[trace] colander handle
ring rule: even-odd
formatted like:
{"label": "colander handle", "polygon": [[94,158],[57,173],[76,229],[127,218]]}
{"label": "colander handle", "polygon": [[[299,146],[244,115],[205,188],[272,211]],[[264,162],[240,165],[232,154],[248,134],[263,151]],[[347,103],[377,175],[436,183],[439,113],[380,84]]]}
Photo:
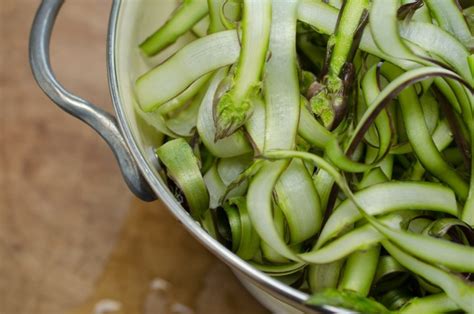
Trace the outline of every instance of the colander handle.
{"label": "colander handle", "polygon": [[33,74],[38,84],[47,96],[63,110],[83,121],[95,130],[107,143],[112,150],[120,167],[124,180],[130,189],[136,196],[145,201],[151,201],[156,199],[156,196],[142,175],[135,161],[132,156],[128,147],[120,130],[116,119],[114,116],[84,99],[70,93],[58,82],[52,70],[49,58],[49,47],[51,35],[55,20],[64,0],[43,0],[37,12],[31,28],[29,47],[29,58]]}

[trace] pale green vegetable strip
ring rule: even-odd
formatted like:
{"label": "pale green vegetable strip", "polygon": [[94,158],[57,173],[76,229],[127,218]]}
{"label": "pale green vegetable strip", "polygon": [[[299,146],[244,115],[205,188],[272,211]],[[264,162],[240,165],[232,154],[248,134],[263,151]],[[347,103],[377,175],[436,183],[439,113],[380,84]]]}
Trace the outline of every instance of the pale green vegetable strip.
{"label": "pale green vegetable strip", "polygon": [[182,92],[195,81],[205,74],[236,61],[239,55],[240,49],[239,40],[235,31],[224,31],[195,40],[184,47],[163,63],[138,78],[135,85],[135,90],[138,101],[141,107],[145,111],[153,111],[161,105],[175,97]]}
{"label": "pale green vegetable strip", "polygon": [[260,240],[257,233],[253,227],[249,217],[246,203],[245,198],[241,197],[230,199],[230,203],[236,205],[238,209],[240,216],[241,237],[236,254],[246,261],[254,257],[260,246]]}
{"label": "pale green vegetable strip", "polygon": [[322,212],[319,198],[314,186],[310,175],[307,171],[302,161],[294,159],[280,177],[275,187],[275,191],[276,201],[285,216],[289,231],[290,237],[290,244],[299,243],[309,238],[317,233],[320,229],[322,221]]}
{"label": "pale green vegetable strip", "polygon": [[298,134],[302,137],[312,145],[320,148],[324,148],[328,142],[332,137],[331,133],[315,119],[311,112],[308,109],[305,104],[306,99],[304,98],[305,101],[302,101],[300,109],[300,114],[298,128]]}
{"label": "pale green vegetable strip", "polygon": [[[264,153],[263,158],[276,160],[283,159],[300,158],[306,161],[310,161],[316,165],[322,170],[326,171],[330,175],[334,181],[344,193],[350,197],[352,201],[357,202],[351,191],[345,179],[334,166],[320,156],[311,153],[298,151],[286,150],[272,150]],[[377,187],[382,185],[380,183]],[[331,217],[335,216],[333,214]],[[357,220],[355,218],[354,222]]]}
{"label": "pale green vegetable strip", "polygon": [[240,185],[241,185],[251,178],[253,176],[257,174],[258,172],[263,166],[265,164],[263,160],[256,160],[243,172],[231,183],[227,186],[226,193],[228,193],[233,189]]}
{"label": "pale green vegetable strip", "polygon": [[393,0],[389,1],[381,0],[373,0],[371,10],[369,17],[371,33],[376,44],[382,52],[398,59],[412,60],[418,62],[424,62],[414,54],[403,42],[399,35],[397,15],[397,10],[400,5],[400,0]]}
{"label": "pale green vegetable strip", "polygon": [[425,4],[427,5],[430,10],[432,15],[436,20],[441,27],[447,31],[452,34],[461,41],[464,45],[470,49],[474,48],[474,39],[467,24],[461,11],[458,7],[454,0],[424,0]]}
{"label": "pale green vegetable strip", "polygon": [[295,254],[287,245],[280,235],[275,226],[273,221],[272,198],[273,189],[279,177],[288,165],[288,161],[282,161],[270,162],[266,161],[264,165],[255,176],[250,183],[247,195],[247,206],[252,223],[262,240],[266,242],[270,246],[277,252],[286,258],[297,261],[299,260]]}
{"label": "pale green vegetable strip", "polygon": [[195,219],[199,219],[209,207],[209,196],[202,176],[198,166],[198,161],[188,143],[183,139],[175,139],[164,144],[157,149],[157,154],[160,160],[166,167],[169,175],[173,180],[182,190],[189,206],[191,210],[191,214]]}
{"label": "pale green vegetable strip", "polygon": [[207,14],[208,8],[206,0],[184,0],[182,4],[174,11],[170,19],[154,33],[143,42],[140,45],[141,50],[148,56],[152,56],[173,43],[183,34],[187,31]]}
{"label": "pale green vegetable strip", "polygon": [[430,91],[424,93],[419,99],[423,111],[425,122],[430,134],[434,134],[433,133],[437,126],[438,122],[440,118],[440,110],[439,105],[436,99]]}
{"label": "pale green vegetable strip", "polygon": [[[264,259],[272,263],[281,264],[285,264],[291,262],[288,258],[281,254],[276,250],[268,243],[262,240],[261,245],[261,251]],[[273,203],[273,224],[280,238],[286,241],[285,232],[285,218],[281,210],[276,203]]]}
{"label": "pale green vegetable strip", "polygon": [[[352,253],[358,250],[366,250],[377,245],[380,241],[384,239],[384,236],[378,232],[375,228],[368,224],[359,227],[346,233],[320,248],[314,248],[308,252],[302,253],[299,255],[301,259],[309,263],[319,264],[328,263],[341,259],[348,256]],[[404,216],[399,214],[391,214],[381,218],[380,221],[393,229],[400,228],[400,224],[403,220]]]}
{"label": "pale green vegetable strip", "polygon": [[240,243],[240,239],[242,236],[242,228],[240,224],[240,218],[239,211],[236,207],[225,204],[221,207],[223,207],[225,212],[227,216],[227,220],[229,221],[230,230],[232,239],[232,251],[235,252],[239,247]]}
{"label": "pale green vegetable strip", "polygon": [[[378,138],[378,159],[382,158],[390,148],[392,141],[392,133],[390,127],[390,123],[388,114],[387,110],[385,110],[379,114],[375,120],[375,126],[377,130]],[[362,81],[362,85],[363,95],[366,103],[369,107],[373,102],[374,100],[380,92],[377,82],[377,65],[373,65],[367,72],[364,77]]]}
{"label": "pale green vegetable strip", "polygon": [[207,0],[210,20],[208,32],[210,34],[222,31],[226,29],[224,25],[221,20],[221,16],[220,15],[221,9],[225,2],[225,0]]}
{"label": "pale green vegetable strip", "polygon": [[300,158],[306,161],[310,161],[316,165],[321,169],[327,172],[340,187],[343,188],[345,193],[347,190],[344,177],[340,174],[336,168],[327,161],[321,157],[317,155],[310,153],[298,151],[286,150],[272,150],[264,153],[262,157],[272,160],[287,159],[296,158]]}
{"label": "pale green vegetable strip", "polygon": [[384,174],[387,178],[392,178],[393,173],[394,161],[393,156],[387,155],[383,160],[378,163],[378,165]]}
{"label": "pale green vegetable strip", "polygon": [[[471,170],[470,185],[469,194],[462,212],[462,220],[474,228],[474,157],[471,155]],[[471,123],[470,127],[471,147],[471,154],[474,154],[474,127]]]}
{"label": "pale green vegetable strip", "polygon": [[[447,120],[440,120],[435,130],[432,137],[434,143],[436,147],[440,152],[444,150],[451,144],[453,140],[453,136],[450,129]],[[425,169],[418,159],[413,167],[413,173],[411,176],[411,180],[421,180],[421,179],[425,172]]]}
{"label": "pale green vegetable strip", "polygon": [[346,0],[340,17],[340,23],[335,32],[332,39],[331,37],[329,42],[335,42],[332,52],[329,67],[329,76],[338,77],[344,64],[347,60],[347,58],[352,48],[354,34],[358,28],[361,17],[363,13],[369,6],[369,0]]}
{"label": "pale green vegetable strip", "polygon": [[201,103],[206,91],[204,89],[199,92],[188,106],[177,113],[172,117],[166,120],[166,124],[168,128],[174,132],[182,137],[191,137],[195,133],[195,129],[197,121],[197,116]]}
{"label": "pale green vegetable strip", "polygon": [[339,260],[330,263],[324,264],[311,264],[308,268],[308,278],[310,287],[312,292],[316,292],[321,291],[328,288],[336,288],[338,283],[339,277],[344,260]]}
{"label": "pale green vegetable strip", "polygon": [[203,218],[201,220],[201,224],[204,230],[210,234],[213,238],[217,238],[217,232],[216,227],[213,220],[211,211],[209,210],[203,214]]}
{"label": "pale green vegetable strip", "polygon": [[405,314],[435,313],[444,313],[456,311],[460,309],[458,305],[450,298],[444,293],[433,295],[427,296],[420,298],[414,298],[407,303],[400,311],[400,313]]}
{"label": "pale green vegetable strip", "polygon": [[164,115],[168,114],[182,107],[195,96],[199,93],[199,92],[208,82],[212,76],[213,73],[209,73],[204,75],[198,79],[194,82],[180,94],[171,100],[165,103],[159,107],[157,111],[161,114]]}
{"label": "pale green vegetable strip", "polygon": [[296,16],[299,0],[288,0],[286,1],[274,1],[272,4],[272,23],[269,48],[271,55],[270,59],[267,63],[265,69],[264,91],[266,106],[266,120],[265,143],[264,150],[277,149],[292,149],[295,144],[295,140],[298,126],[299,116],[300,100],[297,68],[296,65]]}
{"label": "pale green vegetable strip", "polygon": [[210,18],[209,15],[207,15],[203,18],[193,26],[191,30],[195,36],[196,35],[198,37],[203,37],[207,35],[210,22]]}
{"label": "pale green vegetable strip", "polygon": [[[456,199],[453,192],[448,188],[440,184],[425,182],[389,182],[369,187],[354,194],[357,201],[368,214],[373,215],[385,214],[394,211],[407,209],[416,210],[430,210],[442,212],[456,216],[457,210]],[[317,243],[318,248],[341,232],[344,228],[357,221],[362,217],[356,206],[349,200],[344,200],[335,210],[323,228]]]}
{"label": "pale green vegetable strip", "polygon": [[301,1],[298,7],[298,19],[315,27],[319,33],[328,34],[332,34],[336,28],[337,18],[339,11],[338,9],[322,2],[318,0],[301,0]]}
{"label": "pale green vegetable strip", "polygon": [[474,77],[474,54],[472,54],[468,57],[468,61],[470,70],[472,76]]}
{"label": "pale green vegetable strip", "polygon": [[328,0],[327,3],[332,6],[339,9],[341,8],[343,4],[343,0]]}
{"label": "pale green vegetable strip", "polygon": [[229,185],[251,165],[253,158],[249,153],[248,155],[244,155],[230,158],[224,158],[218,161],[217,166],[217,170],[224,184],[227,186]]}
{"label": "pale green vegetable strip", "polygon": [[[357,101],[355,110],[357,114],[355,118],[356,121],[360,120],[361,116],[367,109],[367,103],[365,99],[363,84],[367,82],[371,78],[370,72],[371,68],[370,68],[361,79],[360,86],[357,93]],[[376,148],[380,147],[378,130],[375,124],[372,124],[365,133],[364,138],[368,145],[367,146],[371,148]],[[369,91],[370,93],[376,95],[380,92],[377,85],[377,89]],[[379,154],[372,155],[373,159],[367,160],[371,163],[374,162]],[[385,113],[382,111],[379,115],[380,117]],[[377,83],[375,80],[374,82],[376,85]],[[372,67],[376,66],[375,63]],[[379,151],[379,149],[376,150]]]}
{"label": "pale green vegetable strip", "polygon": [[382,243],[385,249],[402,265],[409,270],[419,275],[428,281],[438,286],[459,306],[466,311],[472,313],[474,306],[474,287],[455,275],[449,273],[429,264],[423,262],[407,254],[388,241],[384,240]]}
{"label": "pale green vegetable strip", "polygon": [[243,0],[243,13],[241,43],[241,51],[232,82],[231,89],[220,98],[216,106],[214,118],[216,127],[216,138],[220,139],[228,136],[234,132],[245,123],[252,111],[252,105],[251,100],[259,91],[261,83],[261,77],[267,54],[270,35],[270,28],[272,20],[272,5],[271,0]]}
{"label": "pale green vegetable strip", "polygon": [[175,138],[179,137],[179,136],[167,127],[166,122],[162,115],[160,113],[156,112],[144,112],[139,106],[136,102],[134,102],[135,112],[142,120],[146,122],[146,124],[153,128],[158,132],[166,135],[170,137]]}
{"label": "pale green vegetable strip", "polygon": [[455,111],[459,113],[462,111],[461,106],[457,98],[457,96],[454,92],[450,86],[447,81],[441,78],[435,78],[435,82],[437,86],[443,94]]}
{"label": "pale green vegetable strip", "polygon": [[451,35],[433,24],[417,22],[411,22],[407,24],[400,23],[400,33],[401,37],[418,45],[427,51],[440,57],[455,69],[458,74],[459,74],[472,85],[474,84],[474,79],[470,73],[467,61],[469,54],[468,50],[455,38]]}
{"label": "pale green vegetable strip", "polygon": [[[365,173],[361,181],[358,185],[358,189],[365,188],[378,183],[389,181],[389,178],[391,178],[393,173],[393,165],[394,161],[392,156],[387,155],[387,156],[377,163],[376,167],[371,169],[370,171]],[[365,162],[371,162],[376,159],[378,153],[378,149],[368,146],[366,152],[365,158]],[[375,175],[374,181],[368,180],[371,175]],[[383,174],[378,174],[379,170]],[[363,181],[367,181],[364,184]]]}
{"label": "pale green vegetable strip", "polygon": [[[389,181],[388,177],[380,167],[378,167],[372,169],[364,174],[364,175],[357,187],[359,190],[368,186],[377,184]],[[389,156],[385,157],[388,159],[390,158],[393,162],[393,158]],[[372,184],[367,184],[370,183]]]}
{"label": "pale green vegetable strip", "polygon": [[215,163],[206,173],[203,178],[210,197],[210,202],[209,207],[214,209],[220,206],[220,201],[225,192],[226,188],[225,184],[222,181],[217,171]]}
{"label": "pale green vegetable strip", "polygon": [[265,104],[262,99],[259,97],[253,99],[253,103],[254,109],[252,114],[245,124],[245,128],[249,135],[252,143],[257,154],[263,151],[264,147],[265,135]]}
{"label": "pale green vegetable strip", "polygon": [[226,29],[236,29],[241,18],[242,14],[242,0],[225,0],[219,11],[221,21]]}
{"label": "pale green vegetable strip", "polygon": [[236,206],[232,206],[224,203],[223,208],[227,216],[228,222],[230,227],[232,246],[231,251],[236,252],[239,247],[242,235],[242,230],[240,218],[239,211]]}
{"label": "pale green vegetable strip", "polygon": [[[432,19],[429,11],[426,5],[423,5],[417,9],[411,19],[412,20],[425,23],[431,23]],[[412,3],[416,0],[402,0],[401,3],[404,4]]]}
{"label": "pale green vegetable strip", "polygon": [[290,286],[295,285],[299,285],[301,281],[302,276],[305,276],[305,274],[304,270],[300,270],[300,271],[293,272],[293,273],[280,276],[272,276],[274,277],[280,282],[286,285]]}
{"label": "pale green vegetable strip", "polygon": [[474,101],[474,97],[471,91],[470,91],[464,86],[459,83],[459,82],[447,79],[446,81],[453,92],[455,94],[461,109],[461,114],[464,121],[466,125],[471,125],[473,119]]}
{"label": "pale green vegetable strip", "polygon": [[276,264],[272,265],[264,264],[259,264],[251,261],[248,263],[257,269],[258,269],[272,276],[282,276],[294,273],[303,269],[306,265],[305,263],[297,262],[290,263],[284,264]]}
{"label": "pale green vegetable strip", "polygon": [[367,296],[370,290],[372,282],[377,266],[380,250],[380,246],[379,245],[364,251],[359,251],[352,253],[345,263],[344,270],[341,281],[339,285],[339,289],[346,290],[350,290],[359,293],[360,295]]}
{"label": "pale green vegetable strip", "polygon": [[348,172],[364,172],[370,170],[373,166],[366,164],[357,162],[352,160],[346,156],[343,151],[340,147],[337,141],[337,138],[333,136],[332,139],[327,142],[325,149],[326,154],[328,158],[335,166],[341,170]]}
{"label": "pale green vegetable strip", "polygon": [[214,97],[219,84],[226,75],[226,69],[220,69],[212,78],[209,86],[201,104],[198,114],[197,125],[197,130],[203,143],[212,154],[218,157],[225,158],[237,156],[249,153],[253,150],[245,137],[240,131],[227,138],[215,142],[215,129],[213,121],[212,109]]}
{"label": "pale green vegetable strip", "polygon": [[313,176],[313,181],[321,201],[321,207],[324,213],[326,211],[330,194],[331,191],[334,184],[334,180],[332,176],[326,171],[322,169],[319,169],[317,173]]}

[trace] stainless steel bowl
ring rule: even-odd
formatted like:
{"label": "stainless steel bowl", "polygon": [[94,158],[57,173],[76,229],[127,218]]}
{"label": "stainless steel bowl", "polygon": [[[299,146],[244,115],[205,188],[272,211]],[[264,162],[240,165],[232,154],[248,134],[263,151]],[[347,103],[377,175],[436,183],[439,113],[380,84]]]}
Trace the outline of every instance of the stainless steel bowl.
{"label": "stainless steel bowl", "polygon": [[107,46],[107,62],[110,91],[115,109],[115,116],[102,110],[84,99],[70,93],[56,80],[49,61],[49,44],[55,20],[64,0],[43,0],[38,10],[32,26],[29,51],[31,67],[37,82],[50,99],[67,112],[88,124],[105,140],[112,150],[120,166],[124,178],[131,191],[142,200],[151,201],[157,198],[164,202],[172,213],[196,239],[232,269],[237,276],[258,300],[272,311],[280,313],[298,312],[311,313],[321,312],[330,313],[342,313],[344,310],[328,306],[318,307],[309,307],[305,305],[308,295],[282,283],[253,268],[214,239],[201,228],[182,207],[157,172],[157,162],[138,125],[133,112],[133,83],[137,74],[145,65],[136,48],[137,33],[139,30],[138,23],[146,19],[146,12],[151,4],[160,12],[163,5],[175,1],[137,0],[113,0],[109,23]]}

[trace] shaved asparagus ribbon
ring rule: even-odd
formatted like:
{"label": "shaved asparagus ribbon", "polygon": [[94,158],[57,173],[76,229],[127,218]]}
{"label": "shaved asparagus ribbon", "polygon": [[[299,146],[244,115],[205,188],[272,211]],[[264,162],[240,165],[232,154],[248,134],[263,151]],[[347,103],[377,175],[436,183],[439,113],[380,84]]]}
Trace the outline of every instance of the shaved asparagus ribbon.
{"label": "shaved asparagus ribbon", "polygon": [[220,97],[214,109],[214,119],[216,127],[216,139],[222,139],[232,134],[245,123],[252,112],[252,97],[259,93],[260,83],[264,61],[266,57],[270,35],[271,15],[271,0],[262,0],[258,1],[250,0],[244,0],[243,6],[242,35],[242,47],[230,90]]}
{"label": "shaved asparagus ribbon", "polygon": [[401,309],[401,313],[406,314],[413,314],[422,313],[437,312],[441,313],[450,312],[454,311],[459,310],[459,306],[449,298],[449,296],[443,293],[420,298],[416,298],[408,303]]}
{"label": "shaved asparagus ribbon", "polygon": [[457,7],[456,1],[454,0],[439,1],[435,0],[424,0],[427,6],[438,23],[443,29],[452,34],[467,47],[474,50],[474,39],[465,20],[460,11]]}
{"label": "shaved asparagus ribbon", "polygon": [[[152,111],[175,97],[199,78],[203,75],[221,67],[231,64],[236,60],[239,54],[240,50],[237,34],[235,31],[224,31],[201,38],[187,45],[162,64],[139,78],[136,83],[136,92],[139,104],[144,111]],[[212,50],[212,57],[208,54]],[[180,73],[179,78],[176,73]]]}
{"label": "shaved asparagus ribbon", "polygon": [[[392,310],[407,312],[446,310],[473,310],[474,289],[465,274],[474,272],[473,230],[474,222],[474,61],[472,54],[472,35],[454,0],[439,1],[383,0],[362,1],[318,0],[185,0],[165,24],[140,46],[145,55],[159,52],[189,30],[198,37],[160,64],[137,78],[135,112],[155,132],[156,140],[146,141],[161,144],[156,151],[163,171],[170,179],[171,190],[207,232],[257,269],[287,284],[316,293],[312,301],[353,307],[383,312],[384,308],[364,298],[374,298]],[[334,107],[318,107],[339,113],[332,122],[314,107],[319,98]],[[369,13],[368,25],[363,24],[367,9]],[[344,106],[336,108],[340,100],[344,97]]]}
{"label": "shaved asparagus ribbon", "polygon": [[146,54],[150,56],[154,55],[160,51],[173,43],[183,34],[207,14],[208,8],[206,0],[184,0],[183,2],[176,10],[173,14],[172,18],[167,21],[164,26],[161,27],[143,42],[140,45],[141,50]]}
{"label": "shaved asparagus ribbon", "polygon": [[168,174],[182,190],[190,207],[192,215],[196,219],[201,217],[206,212],[209,207],[209,202],[208,193],[201,175],[196,158],[193,153],[191,148],[185,140],[181,139],[176,139],[166,143],[157,149],[157,154],[161,161],[166,167],[168,171]]}

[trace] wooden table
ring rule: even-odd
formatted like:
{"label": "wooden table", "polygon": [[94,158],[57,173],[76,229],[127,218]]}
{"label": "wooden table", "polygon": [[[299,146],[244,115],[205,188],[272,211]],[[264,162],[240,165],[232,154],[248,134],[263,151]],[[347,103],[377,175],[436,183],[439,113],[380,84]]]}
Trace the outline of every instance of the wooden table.
{"label": "wooden table", "polygon": [[[146,204],[135,199],[123,183],[111,152],[97,135],[77,120],[66,115],[51,103],[35,85],[28,64],[27,44],[30,26],[39,0],[0,0],[0,28],[2,43],[0,47],[0,185],[0,314],[12,314],[107,313],[175,313],[266,313],[241,286],[226,267],[202,247],[177,223],[160,202]],[[111,110],[105,66],[105,41],[110,2],[94,0],[67,1],[58,19],[52,47],[52,62],[58,77],[70,90],[106,108]]]}

